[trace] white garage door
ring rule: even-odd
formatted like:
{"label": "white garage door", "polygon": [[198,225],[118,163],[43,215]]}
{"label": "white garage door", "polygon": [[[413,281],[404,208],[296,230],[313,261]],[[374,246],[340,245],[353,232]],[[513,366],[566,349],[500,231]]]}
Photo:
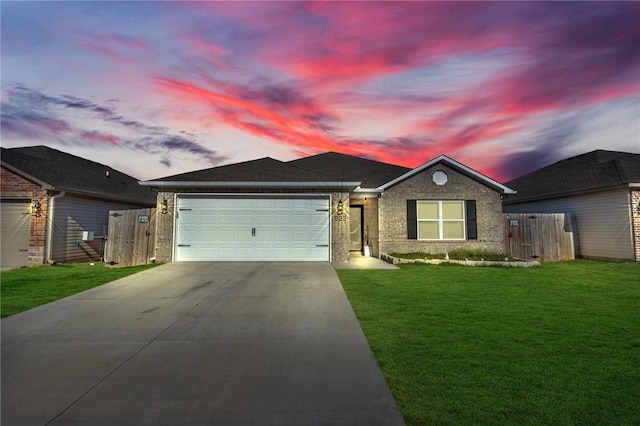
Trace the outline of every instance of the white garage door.
{"label": "white garage door", "polygon": [[27,201],[13,201],[5,200],[0,203],[1,230],[0,265],[3,268],[12,268],[26,266],[28,259],[29,233],[30,225],[30,203]]}
{"label": "white garage door", "polygon": [[301,198],[205,196],[192,196],[180,195],[177,200],[176,218],[175,257],[176,261],[329,261],[329,201],[328,197],[316,198]]}

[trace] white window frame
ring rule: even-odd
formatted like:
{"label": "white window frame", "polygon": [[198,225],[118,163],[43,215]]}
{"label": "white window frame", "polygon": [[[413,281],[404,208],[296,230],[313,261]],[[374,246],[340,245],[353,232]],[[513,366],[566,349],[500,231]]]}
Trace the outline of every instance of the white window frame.
{"label": "white window frame", "polygon": [[[467,241],[466,234],[467,230],[465,200],[416,200],[417,240],[428,241]],[[460,203],[462,208],[462,219],[443,219],[443,201],[448,203],[455,202]],[[435,239],[429,238],[420,238],[420,222],[438,222],[438,228],[439,238]],[[420,203],[438,203],[438,219],[421,219],[419,215],[419,209]],[[444,222],[462,222],[462,238],[443,238],[444,230]]]}

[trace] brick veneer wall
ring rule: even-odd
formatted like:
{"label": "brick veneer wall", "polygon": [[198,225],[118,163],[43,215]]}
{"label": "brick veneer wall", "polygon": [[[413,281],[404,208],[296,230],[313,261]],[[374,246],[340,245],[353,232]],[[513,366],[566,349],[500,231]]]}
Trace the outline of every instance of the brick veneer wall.
{"label": "brick veneer wall", "polygon": [[632,215],[633,221],[634,243],[635,261],[640,263],[640,189],[635,189],[631,191],[631,197]]}
{"label": "brick veneer wall", "polygon": [[[484,249],[500,253],[504,253],[504,233],[502,219],[502,207],[500,193],[446,166],[438,164],[419,173],[384,192],[378,201],[379,205],[379,253],[407,252],[445,253],[456,248],[465,248]],[[459,241],[429,241],[411,240],[407,238],[407,220],[406,203],[407,199],[424,200],[476,200],[476,211],[478,236],[477,240]],[[448,177],[446,184],[440,186],[433,183],[432,176],[436,170],[444,171]]]}
{"label": "brick veneer wall", "polygon": [[41,186],[26,179],[3,167],[1,169],[1,196],[5,199],[22,199],[29,200],[30,203],[39,202],[41,207],[40,214],[36,216],[32,213],[30,224],[28,255],[27,266],[37,266],[45,263],[45,250],[47,230],[48,196],[48,192],[40,187]]}
{"label": "brick veneer wall", "polygon": [[[157,197],[158,206],[166,198],[168,206],[168,214],[158,213],[156,224],[156,250],[155,254],[157,262],[173,262],[173,248],[175,208],[175,193],[212,193],[219,194],[223,193],[278,194],[296,194],[328,193],[326,190],[298,189],[274,191],[273,189],[255,188],[248,188],[241,190],[237,188],[216,190],[199,188],[181,188],[177,192],[166,190],[159,191]],[[348,210],[349,193],[331,193],[332,200],[331,215],[332,221],[331,226],[332,262],[348,262],[349,256],[349,222],[341,219],[335,213],[338,200],[342,200]]]}

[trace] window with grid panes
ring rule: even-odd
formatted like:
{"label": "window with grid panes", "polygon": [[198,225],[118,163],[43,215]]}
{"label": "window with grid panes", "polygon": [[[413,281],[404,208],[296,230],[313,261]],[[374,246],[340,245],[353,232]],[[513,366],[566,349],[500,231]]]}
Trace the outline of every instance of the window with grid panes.
{"label": "window with grid panes", "polygon": [[423,240],[465,240],[465,201],[422,201],[418,200],[416,204],[417,208],[418,235],[418,239]]}

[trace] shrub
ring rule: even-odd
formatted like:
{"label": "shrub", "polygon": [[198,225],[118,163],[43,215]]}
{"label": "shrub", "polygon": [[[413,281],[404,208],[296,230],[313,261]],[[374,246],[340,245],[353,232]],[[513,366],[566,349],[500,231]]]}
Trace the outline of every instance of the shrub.
{"label": "shrub", "polygon": [[[504,261],[506,256],[504,254],[482,249],[474,249],[461,248],[452,250],[448,254],[450,260],[466,260],[479,261],[483,260],[488,261]],[[428,253],[422,252],[400,253],[395,252],[390,254],[390,255],[397,258],[410,259],[445,259],[446,255],[445,253]],[[509,258],[510,262],[514,260],[513,258]]]}

